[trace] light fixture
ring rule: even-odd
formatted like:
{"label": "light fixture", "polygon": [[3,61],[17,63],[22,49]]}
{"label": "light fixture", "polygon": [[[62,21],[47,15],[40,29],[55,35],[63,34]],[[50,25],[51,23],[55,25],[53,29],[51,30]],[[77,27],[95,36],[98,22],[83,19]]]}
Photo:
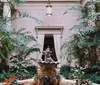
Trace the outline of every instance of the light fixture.
{"label": "light fixture", "polygon": [[46,15],[48,16],[52,16],[52,7],[50,1],[51,0],[48,0],[48,3],[46,7]]}

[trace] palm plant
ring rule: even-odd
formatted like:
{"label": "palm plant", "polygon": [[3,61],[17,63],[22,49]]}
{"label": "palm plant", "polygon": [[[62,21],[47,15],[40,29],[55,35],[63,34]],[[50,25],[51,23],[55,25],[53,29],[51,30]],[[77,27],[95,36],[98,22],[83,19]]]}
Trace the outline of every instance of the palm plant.
{"label": "palm plant", "polygon": [[[15,19],[16,19],[16,17],[12,17],[8,18],[6,15],[4,18],[2,14],[0,17],[0,69],[3,70],[4,68],[4,66],[8,66],[7,61],[9,58],[9,57],[13,57],[13,54],[17,53],[16,54],[15,56],[18,56],[19,58],[23,58],[23,59],[31,53],[35,51],[39,51],[39,47],[38,49],[37,45],[32,45],[31,47],[27,46],[29,45],[29,42],[34,42],[32,41],[36,42],[35,38],[33,37],[35,36],[30,35],[29,32],[24,32],[25,29],[21,29],[17,31],[14,31],[12,27],[11,29],[11,26],[8,25],[7,22],[11,21]],[[23,1],[21,0],[16,0],[10,1],[12,0],[7,0],[7,4],[10,6],[10,10],[14,8],[15,6],[16,5],[17,5]],[[20,11],[19,16],[19,17],[23,18],[26,17],[30,18],[30,17],[35,20],[35,22],[40,23],[41,25],[42,21],[34,17],[26,13],[21,13]],[[0,10],[4,9],[2,7],[2,3],[0,0]],[[8,30],[9,29],[11,30]]]}
{"label": "palm plant", "polygon": [[12,42],[8,37],[7,35],[2,33],[1,35],[0,33],[1,41],[0,54],[1,63],[0,61],[1,68],[0,66],[1,70],[2,69],[6,66],[7,66],[7,61],[9,54],[10,56],[14,49]]}
{"label": "palm plant", "polygon": [[[4,69],[3,63],[5,65],[7,65],[7,61],[9,58],[10,56],[10,59],[14,57],[13,56],[17,56],[17,58],[21,60],[21,59],[25,59],[26,57],[27,56],[31,53],[35,51],[39,51],[39,47],[38,49],[37,45],[32,45],[30,48],[28,45],[29,42],[34,41],[35,42],[36,41],[32,35],[27,35],[27,33],[25,34],[26,33],[21,33],[21,29],[18,33],[18,31],[10,32],[9,31],[8,35],[5,33],[0,33],[1,42],[0,49],[0,55],[1,63],[0,64],[2,65],[1,68]],[[13,54],[13,53],[17,53],[14,55]]]}
{"label": "palm plant", "polygon": [[[63,44],[65,45],[62,46],[62,50],[63,48],[67,48],[66,52],[64,52],[68,54],[68,56],[73,56],[78,58],[79,60],[80,66],[84,66],[84,63],[86,59],[89,63],[90,61],[91,66],[93,66],[96,62],[98,59],[97,55],[96,54],[96,49],[99,45],[100,47],[100,41],[99,43],[100,38],[100,34],[99,36],[100,31],[96,25],[94,24],[97,22],[95,22],[99,17],[96,16],[100,16],[100,15],[99,11],[98,14],[95,10],[95,4],[99,2],[95,1],[92,1],[92,0],[91,1],[84,6],[84,7],[79,5],[79,6],[71,8],[70,10],[75,9],[73,10],[78,10],[82,12],[82,16],[78,19],[79,23],[72,28],[71,29],[71,30],[75,30],[75,32],[72,39],[68,42]],[[66,12],[64,14],[68,12],[66,10]]]}

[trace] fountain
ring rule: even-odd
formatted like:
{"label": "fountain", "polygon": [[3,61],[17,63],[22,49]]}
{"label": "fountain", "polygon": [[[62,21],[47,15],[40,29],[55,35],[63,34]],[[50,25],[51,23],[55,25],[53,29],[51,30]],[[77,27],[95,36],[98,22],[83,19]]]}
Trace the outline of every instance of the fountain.
{"label": "fountain", "polygon": [[42,58],[38,60],[38,65],[39,63],[40,67],[44,66],[47,67],[45,66],[49,67],[52,66],[54,68],[58,67],[57,66],[57,64],[60,64],[58,62],[53,60],[51,56],[52,56],[52,51],[50,51],[49,45],[46,50],[42,52],[43,57],[44,55],[44,61]]}
{"label": "fountain", "polygon": [[40,69],[37,75],[35,75],[34,80],[35,81],[33,85],[60,85],[60,77],[57,73],[56,70],[57,64],[60,64],[58,62],[53,60],[51,56],[52,56],[52,51],[50,51],[49,45],[46,50],[42,52],[44,56],[44,60],[42,60],[42,58],[38,60],[38,63],[40,67]]}

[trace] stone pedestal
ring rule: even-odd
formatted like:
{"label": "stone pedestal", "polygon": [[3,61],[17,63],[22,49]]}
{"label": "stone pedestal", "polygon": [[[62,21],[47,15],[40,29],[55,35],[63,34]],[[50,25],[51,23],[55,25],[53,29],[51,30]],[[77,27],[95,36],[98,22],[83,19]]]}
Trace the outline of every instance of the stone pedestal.
{"label": "stone pedestal", "polygon": [[60,77],[58,73],[57,75],[56,68],[58,63],[49,63],[43,62],[39,62],[40,68],[40,70],[36,76],[35,74],[35,79],[34,77],[35,83],[37,85],[60,85]]}

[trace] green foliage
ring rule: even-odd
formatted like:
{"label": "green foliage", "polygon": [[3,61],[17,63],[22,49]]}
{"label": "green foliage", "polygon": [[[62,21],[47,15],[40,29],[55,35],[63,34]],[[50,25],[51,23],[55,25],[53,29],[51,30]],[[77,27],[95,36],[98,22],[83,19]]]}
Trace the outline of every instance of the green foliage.
{"label": "green foliage", "polygon": [[[33,35],[30,35],[30,32],[26,32],[26,30],[22,28],[23,29],[17,30],[13,30],[13,29],[9,24],[9,22],[15,19],[19,19],[15,17],[12,17],[8,18],[7,15],[5,17],[1,16],[0,19],[0,60],[1,58],[0,66],[1,64],[0,70],[2,70],[6,67],[3,67],[9,65],[7,64],[7,60],[12,59],[10,58],[14,58],[14,56],[18,56],[16,57],[20,59],[21,60],[22,58],[22,60],[26,58],[29,54],[30,56],[30,53],[37,51],[39,51],[39,48],[37,47],[38,45],[36,44],[29,46],[29,43],[36,43],[36,41]],[[10,1],[12,0],[7,0],[7,3],[10,7],[9,11],[14,8],[14,7],[22,2],[23,4],[23,1],[21,0],[16,0]],[[23,18],[25,17],[34,19],[36,23],[37,22],[38,24],[38,21],[41,25],[42,21],[41,21],[37,18],[33,17],[26,13],[21,13],[20,11],[19,16],[19,18]],[[0,9],[2,9],[2,4],[0,1]],[[2,12],[1,14],[3,14]],[[4,64],[6,65],[3,65]]]}
{"label": "green foliage", "polygon": [[81,11],[82,8],[83,10],[83,6],[81,5],[76,5],[78,6],[74,6],[66,10],[63,14],[64,15],[70,11],[73,11],[71,10],[76,11]]}
{"label": "green foliage", "polygon": [[98,61],[98,63],[97,61],[95,65],[93,65],[93,67],[91,69],[93,72],[94,70],[96,74],[100,75],[100,61]]}
{"label": "green foliage", "polygon": [[[24,56],[21,55],[21,56],[17,56],[17,57],[16,56],[11,59],[12,66],[10,66],[9,70],[11,73],[14,73],[13,75],[17,76],[17,77],[20,80],[31,78],[37,73],[37,69],[36,66],[33,65],[31,65],[28,63],[29,61],[32,60],[31,58],[30,60],[25,60]],[[16,57],[16,58],[15,58]]]}
{"label": "green foliage", "polygon": [[21,65],[18,66],[22,66],[18,68],[13,67],[15,68],[11,68],[7,71],[0,72],[0,81],[8,79],[10,76],[16,76],[17,78],[17,80],[29,79],[30,78],[35,77],[33,76],[37,73],[37,69],[36,66],[34,66],[22,67],[23,66]]}
{"label": "green foliage", "polygon": [[20,3],[24,3],[26,1],[24,0],[16,0],[10,1],[12,0],[7,0],[7,2],[11,9],[14,9],[16,5],[18,5]]}
{"label": "green foliage", "polygon": [[[91,81],[95,83],[99,83],[100,85],[100,73],[99,70],[97,74],[97,72],[95,73],[92,72],[90,68],[89,73],[86,72],[86,69],[82,68],[83,67],[77,68],[69,68],[69,67],[65,65],[61,67],[60,71],[61,75],[63,75],[64,78],[69,79],[80,79],[85,80],[83,79]],[[98,63],[97,62],[97,64],[98,64]],[[99,67],[100,67],[100,66],[99,65]],[[91,72],[90,73],[90,71],[91,71]]]}
{"label": "green foliage", "polygon": [[2,57],[4,59],[8,57],[10,54],[11,56],[12,51],[13,53],[14,48],[13,44],[11,40],[5,33],[1,33],[0,36],[1,40],[0,43],[1,41],[0,53],[0,57]]}
{"label": "green foliage", "polygon": [[21,56],[25,58],[26,56],[31,55],[29,54],[35,51],[39,51],[39,49],[36,44],[31,45],[33,46],[28,46],[30,42],[34,42],[32,41],[36,42],[35,38],[33,38],[35,37],[31,35],[30,36],[28,32],[22,32],[26,29],[20,29],[20,30],[12,32],[10,35],[10,36],[14,43],[15,48],[16,46],[16,51],[17,55],[14,56],[18,56],[21,57]]}
{"label": "green foliage", "polygon": [[[80,6],[73,7],[67,10],[64,14],[65,14],[69,11],[72,10],[76,11],[77,10],[82,12],[82,16],[78,18],[79,23],[72,28],[71,27],[71,31],[75,30],[73,31],[75,32],[72,36],[70,41],[65,41],[65,43],[63,45],[61,49],[63,49],[65,52],[66,57],[74,57],[79,59],[80,66],[84,66],[85,62],[85,60],[91,63],[92,70],[89,71],[95,70],[93,69],[98,69],[95,73],[93,72],[93,74],[84,74],[84,71],[86,70],[75,69],[77,70],[72,71],[72,76],[71,73],[69,78],[74,78],[76,77],[90,80],[91,81],[96,83],[100,83],[100,73],[99,66],[100,68],[99,64],[96,64],[96,61],[98,61],[96,53],[96,49],[99,45],[100,47],[100,34],[99,36],[100,32],[99,25],[97,27],[97,22],[95,21],[100,19],[100,15],[99,11],[98,14],[95,9],[95,4],[99,6],[100,0],[94,0],[96,1],[91,0],[91,1],[87,3],[84,7],[79,5]],[[65,71],[63,76],[67,75],[68,73]],[[96,4],[97,3],[99,4]],[[100,21],[99,22],[100,24]]]}
{"label": "green foliage", "polygon": [[[17,78],[18,80],[29,79],[29,78],[33,78],[35,74],[37,73],[37,69],[36,66],[28,66],[28,67],[24,67],[20,69],[17,69],[15,68],[16,69],[15,72],[13,70],[15,76],[17,76]],[[13,68],[14,69],[14,68]]]}
{"label": "green foliage", "polygon": [[82,67],[78,68],[72,68],[65,65],[63,65],[60,70],[60,74],[62,75],[67,79],[83,79],[84,73],[83,68]]}
{"label": "green foliage", "polygon": [[84,58],[85,52],[84,54],[84,50],[87,46],[87,43],[84,42],[84,38],[83,38],[79,35],[73,35],[73,36],[69,42],[65,43],[62,47],[62,49],[67,48],[66,50],[69,58],[70,56],[72,59],[73,56],[79,59],[80,60],[80,64],[82,67],[82,59]]}
{"label": "green foliage", "polygon": [[21,11],[18,12],[19,18],[28,18],[32,19],[37,23],[43,25],[43,21],[38,19],[39,18],[34,17],[31,15],[25,12],[19,12]]}
{"label": "green foliage", "polygon": [[73,73],[71,77],[75,79],[83,79],[83,77],[85,73],[83,68],[82,67],[78,67],[80,68],[73,69]]}
{"label": "green foliage", "polygon": [[62,67],[61,65],[60,72],[61,76],[62,75],[67,79],[69,79],[71,75],[72,72],[71,71],[69,66],[65,65],[63,65]]}
{"label": "green foliage", "polygon": [[[64,65],[63,65],[60,70],[60,74],[63,75],[64,78],[69,79],[76,79],[85,80],[83,79],[91,81],[95,83],[99,83],[100,85],[100,72],[99,74],[95,73],[90,72],[92,73],[87,73],[84,71],[86,70],[81,67],[79,68],[69,68],[68,66]],[[91,69],[90,70],[91,72]]]}
{"label": "green foliage", "polygon": [[7,72],[4,72],[0,73],[0,82],[4,80],[8,79],[11,74],[12,73]]}
{"label": "green foliage", "polygon": [[96,10],[95,8],[96,12],[100,12],[100,2],[99,2],[95,4]]}
{"label": "green foliage", "polygon": [[61,66],[60,70],[60,74],[63,74],[65,71],[69,72],[70,71],[70,67],[66,65],[62,65],[64,66]]}
{"label": "green foliage", "polygon": [[84,77],[84,79],[86,79],[95,83],[96,83],[100,84],[100,75],[92,74],[85,74]]}
{"label": "green foliage", "polygon": [[63,77],[67,79],[72,79],[71,76],[72,73],[71,72],[67,72],[67,71],[63,73]]}
{"label": "green foliage", "polygon": [[91,67],[92,66],[96,63],[97,60],[96,49],[99,45],[100,47],[100,41],[99,43],[100,39],[100,32],[99,28],[95,25],[95,21],[99,18],[96,16],[100,16],[100,13],[97,13],[95,10],[95,3],[98,1],[91,1],[89,2],[84,6],[79,5],[71,8],[67,11],[63,14],[65,14],[69,11],[72,10],[76,11],[77,10],[82,12],[82,16],[80,18],[79,16],[78,22],[80,22],[69,30],[72,31],[74,30],[75,33],[72,36],[70,41],[63,43],[65,44],[61,46],[63,47],[60,49],[65,50],[65,55],[67,55],[69,57],[75,57],[79,59],[80,66],[83,66],[84,65],[84,61],[87,60],[91,63]]}
{"label": "green foliage", "polygon": [[[0,49],[0,57],[2,60],[6,60],[4,61],[3,62],[7,62],[6,61],[10,56],[10,60],[12,58],[14,58],[14,56],[17,56],[17,58],[21,60],[25,59],[29,54],[30,56],[30,53],[37,51],[39,51],[39,48],[37,48],[37,45],[33,45],[30,47],[28,46],[29,42],[33,41],[36,42],[33,36],[26,33],[22,32],[24,30],[20,30],[16,31],[12,31],[14,32],[10,31],[8,34],[2,31],[0,32],[1,34],[0,33],[1,37],[1,43],[2,47]],[[8,64],[6,63],[5,63],[3,64]],[[13,54],[14,52],[14,55]],[[1,63],[2,64],[2,61]]]}

